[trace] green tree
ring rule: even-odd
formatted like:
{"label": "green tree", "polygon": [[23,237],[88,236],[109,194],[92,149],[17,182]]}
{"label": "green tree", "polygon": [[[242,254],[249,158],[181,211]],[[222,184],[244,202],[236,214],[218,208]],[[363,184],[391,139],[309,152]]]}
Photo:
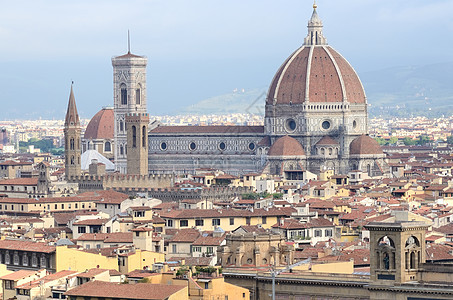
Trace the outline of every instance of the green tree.
{"label": "green tree", "polygon": [[398,142],[398,138],[396,137],[391,137],[387,143],[386,141],[386,145],[394,145]]}
{"label": "green tree", "polygon": [[417,145],[425,145],[431,142],[430,138],[428,136],[424,135],[420,135],[418,138],[417,142],[416,140]]}
{"label": "green tree", "polygon": [[404,145],[414,145],[416,144],[416,140],[413,140],[413,139],[409,137],[405,137],[403,140]]}
{"label": "green tree", "polygon": [[447,143],[449,144],[453,144],[453,135],[451,135],[447,137]]}

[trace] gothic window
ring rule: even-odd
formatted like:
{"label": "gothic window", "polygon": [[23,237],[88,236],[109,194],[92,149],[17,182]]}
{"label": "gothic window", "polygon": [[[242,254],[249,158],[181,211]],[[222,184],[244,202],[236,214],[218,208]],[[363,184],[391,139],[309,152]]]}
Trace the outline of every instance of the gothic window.
{"label": "gothic window", "polygon": [[120,121],[119,124],[119,128],[120,132],[124,131],[123,121]]}
{"label": "gothic window", "polygon": [[138,88],[136,90],[136,104],[139,105],[141,104],[141,90],[142,89]]}
{"label": "gothic window", "polygon": [[142,147],[145,148],[146,148],[146,141],[147,135],[146,130],[146,126],[143,126],[142,129]]}
{"label": "gothic window", "polygon": [[104,152],[110,152],[111,150],[111,143],[107,141],[106,143],[105,141],[104,148]]}
{"label": "gothic window", "polygon": [[5,264],[10,264],[10,254],[7,252],[5,255]]}
{"label": "gothic window", "polygon": [[368,176],[371,176],[371,166],[369,163],[367,166],[367,170]]}
{"label": "gothic window", "polygon": [[123,145],[120,145],[120,155],[124,155],[124,149]]}
{"label": "gothic window", "polygon": [[70,163],[72,165],[76,164],[75,163],[74,156],[71,156]]}
{"label": "gothic window", "polygon": [[38,261],[36,255],[37,254],[33,254],[32,258],[32,262],[31,263],[33,267],[37,267]]}
{"label": "gothic window", "polygon": [[127,105],[127,89],[125,84],[122,84],[121,87],[121,104],[123,105]]}
{"label": "gothic window", "polygon": [[19,265],[19,257],[18,253],[14,253],[13,258],[13,264],[15,265]]}
{"label": "gothic window", "polygon": [[71,138],[70,141],[70,150],[74,150],[75,148],[75,142],[73,138]]}
{"label": "gothic window", "polygon": [[42,256],[40,260],[40,263],[41,267],[46,268],[47,266],[47,260],[45,256]]}
{"label": "gothic window", "polygon": [[136,126],[132,126],[132,147],[134,148],[136,147],[137,133]]}

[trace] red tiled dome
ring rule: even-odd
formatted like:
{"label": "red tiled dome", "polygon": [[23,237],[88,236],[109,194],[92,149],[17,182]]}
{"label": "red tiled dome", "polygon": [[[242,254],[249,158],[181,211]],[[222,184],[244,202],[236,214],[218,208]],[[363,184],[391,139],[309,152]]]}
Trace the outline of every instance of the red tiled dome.
{"label": "red tiled dome", "polygon": [[335,140],[333,139],[329,136],[325,136],[319,140],[316,144],[317,146],[326,145],[337,145],[338,147],[339,143]]}
{"label": "red tiled dome", "polygon": [[[293,53],[283,64],[277,72],[271,83],[266,104],[272,104],[276,98],[276,104],[299,104],[304,103],[307,99],[310,103],[317,102],[342,102],[346,98],[349,103],[366,103],[366,96],[362,85],[357,74],[348,62],[337,52],[332,47],[325,45],[310,46],[303,46]],[[312,50],[312,56],[309,55]]]}
{"label": "red tiled dome", "polygon": [[383,152],[380,146],[377,141],[367,135],[363,134],[352,141],[350,145],[350,155],[374,154],[383,154]]}
{"label": "red tiled dome", "polygon": [[301,104],[307,101],[311,103],[327,103],[347,101],[352,104],[357,103],[362,104],[366,104],[366,98],[364,90],[360,80],[353,68],[344,57],[327,44],[327,41],[323,35],[322,30],[323,26],[314,6],[313,14],[308,24],[308,34],[304,41],[304,45],[291,54],[278,70],[271,83],[266,104]]}
{"label": "red tiled dome", "polygon": [[90,121],[86,129],[84,136],[85,139],[114,139],[114,112],[113,108],[104,108],[96,114]]}
{"label": "red tiled dome", "polygon": [[268,156],[304,156],[305,152],[301,144],[295,139],[289,136],[283,136],[275,141],[275,142],[271,147],[268,152]]}

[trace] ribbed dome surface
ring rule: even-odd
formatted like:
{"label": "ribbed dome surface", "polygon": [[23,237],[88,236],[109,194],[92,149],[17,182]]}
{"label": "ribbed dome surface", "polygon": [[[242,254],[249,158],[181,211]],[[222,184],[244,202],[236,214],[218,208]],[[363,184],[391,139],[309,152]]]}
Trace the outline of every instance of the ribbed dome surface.
{"label": "ribbed dome surface", "polygon": [[319,140],[316,144],[317,146],[326,145],[339,145],[339,143],[335,140],[333,139],[329,136],[325,136]]}
{"label": "ribbed dome surface", "polygon": [[268,152],[268,156],[304,156],[305,152],[301,144],[295,139],[289,136],[283,136],[275,141],[275,142],[271,147]]}
{"label": "ribbed dome surface", "polygon": [[271,83],[266,104],[273,104],[275,99],[277,104],[300,104],[307,101],[319,103],[342,102],[346,100],[350,103],[366,103],[366,96],[362,85],[356,73],[349,63],[336,51],[331,47],[327,45],[303,46],[291,55],[283,64],[277,72]]}
{"label": "ribbed dome surface", "polygon": [[374,154],[383,154],[382,148],[380,146],[377,141],[367,135],[361,135],[353,140],[350,145],[350,155]]}
{"label": "ribbed dome surface", "polygon": [[114,139],[114,112],[113,108],[104,108],[100,111],[92,118],[87,126],[84,136],[85,139]]}

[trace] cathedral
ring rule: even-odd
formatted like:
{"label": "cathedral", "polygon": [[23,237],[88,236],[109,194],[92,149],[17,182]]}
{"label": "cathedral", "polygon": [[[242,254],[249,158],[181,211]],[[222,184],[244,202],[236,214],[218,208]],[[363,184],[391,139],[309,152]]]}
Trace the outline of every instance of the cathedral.
{"label": "cathedral", "polygon": [[[368,129],[367,100],[363,86],[357,74],[345,58],[329,45],[323,34],[323,25],[315,4],[308,25],[308,33],[301,46],[288,57],[277,71],[270,84],[265,104],[264,126],[168,126],[149,124],[146,94],[146,72],[147,58],[130,53],[112,58],[114,95],[113,117],[105,118],[93,125],[82,143],[88,145],[97,143],[100,149],[113,151],[115,169],[121,173],[136,174],[170,174],[193,173],[196,169],[205,168],[219,169],[234,175],[264,172],[291,180],[305,180],[308,172],[318,175],[322,170],[331,169],[337,174],[345,174],[353,170],[359,170],[371,176],[384,176],[389,172],[384,153],[376,141],[367,135]],[[114,127],[102,144],[103,137],[92,133],[97,132],[96,127]]]}

